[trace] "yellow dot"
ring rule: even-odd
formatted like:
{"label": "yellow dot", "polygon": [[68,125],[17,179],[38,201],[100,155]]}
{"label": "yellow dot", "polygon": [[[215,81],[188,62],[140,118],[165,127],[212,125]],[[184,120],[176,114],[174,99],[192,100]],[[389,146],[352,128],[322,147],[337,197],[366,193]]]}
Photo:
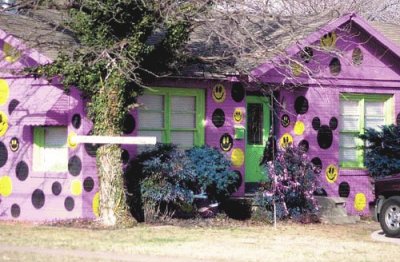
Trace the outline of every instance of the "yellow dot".
{"label": "yellow dot", "polygon": [[21,55],[21,53],[9,44],[8,43],[4,43],[3,47],[3,51],[5,55],[5,60],[10,63],[13,63],[19,59]]}
{"label": "yellow dot", "polygon": [[7,101],[9,97],[9,87],[7,81],[3,79],[0,79],[0,105],[4,105]]}
{"label": "yellow dot", "polygon": [[71,181],[71,189],[70,187],[71,193],[72,195],[79,196],[82,192],[82,184],[80,180],[79,180],[76,179]]}
{"label": "yellow dot", "polygon": [[366,201],[367,203],[365,195],[362,193],[358,193],[355,195],[354,202],[354,206],[357,211],[362,211],[364,210],[366,206]]}
{"label": "yellow dot", "polygon": [[234,122],[237,123],[241,123],[243,118],[243,110],[242,112],[241,108],[236,108],[234,111],[233,116]]}
{"label": "yellow dot", "polygon": [[6,114],[4,112],[0,111],[0,137],[4,135],[7,132],[8,128],[8,118]]}
{"label": "yellow dot", "polygon": [[74,132],[70,132],[67,139],[68,146],[73,149],[76,148],[78,143],[76,142],[76,138],[77,134]]}
{"label": "yellow dot", "polygon": [[231,163],[232,161],[233,166],[237,167],[241,167],[243,165],[244,161],[244,154],[242,150],[238,148],[236,148],[232,150],[231,159]]}
{"label": "yellow dot", "polygon": [[292,62],[291,65],[292,72],[294,76],[300,76],[302,72],[302,65],[298,62]]}
{"label": "yellow dot", "polygon": [[4,176],[0,178],[0,195],[7,197],[12,193],[12,189],[13,189],[11,177],[8,176]]}
{"label": "yellow dot", "polygon": [[297,135],[302,135],[304,133],[305,127],[304,123],[301,121],[296,121],[294,128],[294,133]]}
{"label": "yellow dot", "polygon": [[289,133],[285,133],[280,139],[280,144],[281,148],[285,148],[290,145],[293,144],[293,138]]}
{"label": "yellow dot", "polygon": [[100,203],[99,192],[97,192],[94,197],[92,201],[92,208],[93,212],[97,218],[98,216],[99,218],[99,207]]}
{"label": "yellow dot", "polygon": [[328,166],[325,171],[326,176],[326,180],[330,183],[334,183],[337,180],[338,176],[338,168],[334,165],[332,164]]}

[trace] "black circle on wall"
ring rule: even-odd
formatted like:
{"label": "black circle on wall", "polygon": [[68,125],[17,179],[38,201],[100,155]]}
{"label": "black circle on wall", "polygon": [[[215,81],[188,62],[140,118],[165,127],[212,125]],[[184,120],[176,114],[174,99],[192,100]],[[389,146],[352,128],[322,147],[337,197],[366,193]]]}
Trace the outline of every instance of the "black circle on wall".
{"label": "black circle on wall", "polygon": [[223,126],[225,122],[225,115],[223,110],[219,108],[215,109],[212,115],[212,122],[214,125],[214,126],[218,128]]}
{"label": "black circle on wall", "polygon": [[85,178],[83,183],[83,187],[86,192],[91,192],[93,190],[94,186],[94,179],[93,181],[92,177],[88,177],[86,178]]}
{"label": "black circle on wall", "polygon": [[64,206],[67,211],[72,211],[74,208],[74,200],[73,198],[69,196],[70,197],[66,197],[64,202]]}
{"label": "black circle on wall", "polygon": [[72,126],[76,129],[79,129],[81,125],[81,118],[80,114],[74,114],[72,117],[71,124],[72,122]]}
{"label": "black circle on wall", "polygon": [[17,164],[16,169],[16,177],[21,181],[22,181],[26,180],[29,174],[29,168],[25,161],[21,161]]}
{"label": "black circle on wall", "polygon": [[245,94],[245,90],[243,86],[240,82],[235,82],[234,84],[233,82],[231,93],[232,99],[236,102],[241,102],[244,98]]}
{"label": "black circle on wall", "polygon": [[350,192],[350,186],[348,182],[341,182],[339,185],[338,192],[340,197],[345,197],[347,198],[349,196]]}
{"label": "black circle on wall", "polygon": [[130,114],[129,113],[125,115],[123,126],[123,133],[125,134],[129,134],[133,132],[136,126],[136,123],[134,117]]}
{"label": "black circle on wall", "polygon": [[362,64],[363,60],[363,54],[361,49],[357,47],[355,49],[354,47],[352,54],[352,58],[353,64],[357,66]]}
{"label": "black circle on wall", "polygon": [[14,137],[12,138],[11,139],[9,145],[10,149],[12,152],[16,152],[19,148],[19,142],[18,138]]}
{"label": "black circle on wall", "polygon": [[13,218],[18,218],[20,215],[21,209],[20,211],[20,206],[16,204],[13,204],[11,207],[11,214]]}
{"label": "black circle on wall", "polygon": [[301,140],[298,145],[299,148],[302,152],[307,153],[309,149],[309,142],[306,140]]}
{"label": "black circle on wall", "polygon": [[322,168],[322,162],[320,158],[316,157],[314,158],[310,161],[314,164],[315,170],[314,168],[314,172],[319,174],[320,172],[321,174]]}
{"label": "black circle on wall", "polygon": [[304,96],[300,96],[296,98],[294,107],[297,114],[304,114],[308,111],[309,105],[308,101]]}
{"label": "black circle on wall", "polygon": [[313,56],[313,49],[310,47],[308,46],[304,48],[301,52],[300,56],[305,63],[309,63]]}
{"label": "black circle on wall", "polygon": [[[86,153],[91,157],[96,157],[97,149],[102,145],[98,144],[93,144],[85,143],[84,146]],[[91,131],[86,135],[93,135],[93,132]]]}
{"label": "black circle on wall", "polygon": [[235,190],[233,191],[237,191],[239,189],[243,182],[243,180],[241,172],[237,170],[232,171],[236,174],[235,182],[234,184]]}
{"label": "black circle on wall", "polygon": [[6,147],[3,142],[0,142],[0,167],[4,166],[6,163],[8,159],[8,151]]}
{"label": "black circle on wall", "polygon": [[398,114],[397,115],[396,120],[396,124],[399,125],[400,125],[400,113]]}
{"label": "black circle on wall", "polygon": [[20,102],[18,100],[14,99],[12,99],[9,104],[8,107],[8,112],[10,116],[19,104]]}
{"label": "black circle on wall", "polygon": [[317,141],[319,146],[323,149],[327,149],[331,147],[333,140],[333,135],[332,131],[330,127],[326,125],[322,125],[318,130],[317,137]]}
{"label": "black circle on wall", "polygon": [[32,193],[31,202],[32,200],[32,205],[37,209],[39,209],[43,207],[45,203],[45,195],[43,191],[39,189],[37,189]]}
{"label": "black circle on wall", "polygon": [[335,130],[338,126],[338,121],[336,117],[332,117],[329,122],[329,127],[332,129],[330,130]]}
{"label": "black circle on wall", "polygon": [[290,117],[286,114],[285,114],[281,116],[281,125],[286,128],[287,127],[290,125]]}
{"label": "black circle on wall", "polygon": [[79,157],[75,155],[76,156],[71,157],[68,162],[68,169],[70,174],[74,176],[78,176],[80,173],[82,168],[82,164],[80,159]]}
{"label": "black circle on wall", "polygon": [[330,72],[333,76],[337,76],[341,71],[341,64],[339,59],[337,58],[333,58],[330,63],[329,66]]}
{"label": "black circle on wall", "polygon": [[123,149],[122,152],[121,157],[123,164],[127,164],[130,158],[130,156],[129,152],[125,149]]}
{"label": "black circle on wall", "polygon": [[318,130],[320,128],[321,124],[320,119],[318,117],[314,117],[312,121],[312,126],[314,130]]}
{"label": "black circle on wall", "polygon": [[220,147],[223,151],[227,152],[231,150],[233,146],[233,140],[232,136],[227,133],[226,133],[222,135],[220,139]]}
{"label": "black circle on wall", "polygon": [[62,187],[60,183],[56,181],[56,183],[55,181],[52,185],[52,193],[56,196],[57,196],[61,193],[62,189]]}

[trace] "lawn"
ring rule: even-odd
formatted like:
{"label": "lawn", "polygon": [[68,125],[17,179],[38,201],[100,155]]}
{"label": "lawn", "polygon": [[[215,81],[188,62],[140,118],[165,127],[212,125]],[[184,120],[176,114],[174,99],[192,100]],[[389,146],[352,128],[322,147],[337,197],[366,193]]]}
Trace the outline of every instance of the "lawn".
{"label": "lawn", "polygon": [[363,221],[357,224],[349,225],[301,224],[279,223],[276,230],[271,225],[253,224],[242,222],[186,224],[170,225],[146,225],[142,224],[134,228],[122,230],[111,230],[28,224],[22,223],[0,222],[0,260],[9,261],[21,261],[25,260],[36,261],[99,261],[118,260],[149,261],[160,261],[161,257],[166,261],[302,261],[377,261],[394,261],[399,253],[399,245],[388,243],[374,242],[369,235],[374,231],[379,230],[379,224],[369,221]]}

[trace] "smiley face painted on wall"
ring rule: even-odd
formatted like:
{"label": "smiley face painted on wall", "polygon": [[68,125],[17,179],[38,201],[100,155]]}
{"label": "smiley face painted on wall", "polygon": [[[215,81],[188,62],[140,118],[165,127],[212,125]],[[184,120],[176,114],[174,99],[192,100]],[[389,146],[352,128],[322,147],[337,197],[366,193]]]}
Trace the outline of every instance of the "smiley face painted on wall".
{"label": "smiley face painted on wall", "polygon": [[330,47],[334,47],[336,43],[337,39],[337,35],[336,35],[335,31],[331,32],[330,32],[322,36],[320,40],[321,47],[330,48]]}
{"label": "smiley face painted on wall", "polygon": [[6,114],[4,112],[0,111],[0,137],[4,135],[7,132],[8,128],[8,118]]}
{"label": "smiley face painted on wall", "polygon": [[334,183],[337,179],[338,177],[338,170],[336,166],[332,164],[327,167],[325,172],[327,181],[330,183]]}
{"label": "smiley face painted on wall", "polygon": [[241,123],[243,119],[243,112],[241,108],[236,108],[234,111],[233,115],[233,119],[235,123]]}
{"label": "smiley face painted on wall", "polygon": [[19,148],[19,142],[18,138],[14,137],[10,140],[10,141],[9,145],[10,149],[12,152],[16,152]]}
{"label": "smiley face painted on wall", "polygon": [[293,144],[293,138],[289,133],[285,133],[281,138],[280,140],[280,144],[281,148],[285,148],[292,144]]}
{"label": "smiley face painted on wall", "polygon": [[281,125],[284,127],[288,127],[290,124],[290,118],[287,114],[283,114],[285,115],[282,115],[281,120]]}
{"label": "smiley face painted on wall", "polygon": [[226,133],[222,135],[220,139],[220,147],[223,151],[227,152],[231,150],[233,146],[233,140],[232,136],[227,133]]}
{"label": "smiley face painted on wall", "polygon": [[226,92],[225,88],[222,84],[218,84],[214,86],[212,90],[212,96],[214,101],[218,103],[221,103],[225,101],[226,96]]}

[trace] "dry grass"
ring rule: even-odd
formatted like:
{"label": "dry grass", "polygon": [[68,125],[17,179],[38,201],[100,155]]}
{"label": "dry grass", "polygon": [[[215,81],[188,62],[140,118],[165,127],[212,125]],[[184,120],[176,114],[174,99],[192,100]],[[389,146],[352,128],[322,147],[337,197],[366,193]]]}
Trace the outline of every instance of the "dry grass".
{"label": "dry grass", "polygon": [[94,229],[82,228],[38,225],[4,222],[0,222],[0,246],[21,246],[21,252],[11,251],[0,251],[0,260],[9,258],[18,260],[26,255],[26,247],[35,247],[36,262],[43,259],[39,250],[47,248],[65,250],[59,255],[58,260],[65,259],[65,251],[74,250],[74,256],[79,256],[79,252],[91,251],[96,252],[115,252],[122,258],[134,258],[134,254],[148,255],[175,258],[182,261],[189,260],[232,261],[365,261],[395,261],[399,253],[399,245],[387,243],[374,242],[370,237],[371,233],[379,229],[379,225],[375,222],[363,221],[354,225],[334,225],[314,224],[306,225],[285,223],[281,224],[275,229],[269,225],[249,224],[236,222],[220,224],[216,226],[202,225],[157,226],[141,225],[131,229],[119,230]]}

